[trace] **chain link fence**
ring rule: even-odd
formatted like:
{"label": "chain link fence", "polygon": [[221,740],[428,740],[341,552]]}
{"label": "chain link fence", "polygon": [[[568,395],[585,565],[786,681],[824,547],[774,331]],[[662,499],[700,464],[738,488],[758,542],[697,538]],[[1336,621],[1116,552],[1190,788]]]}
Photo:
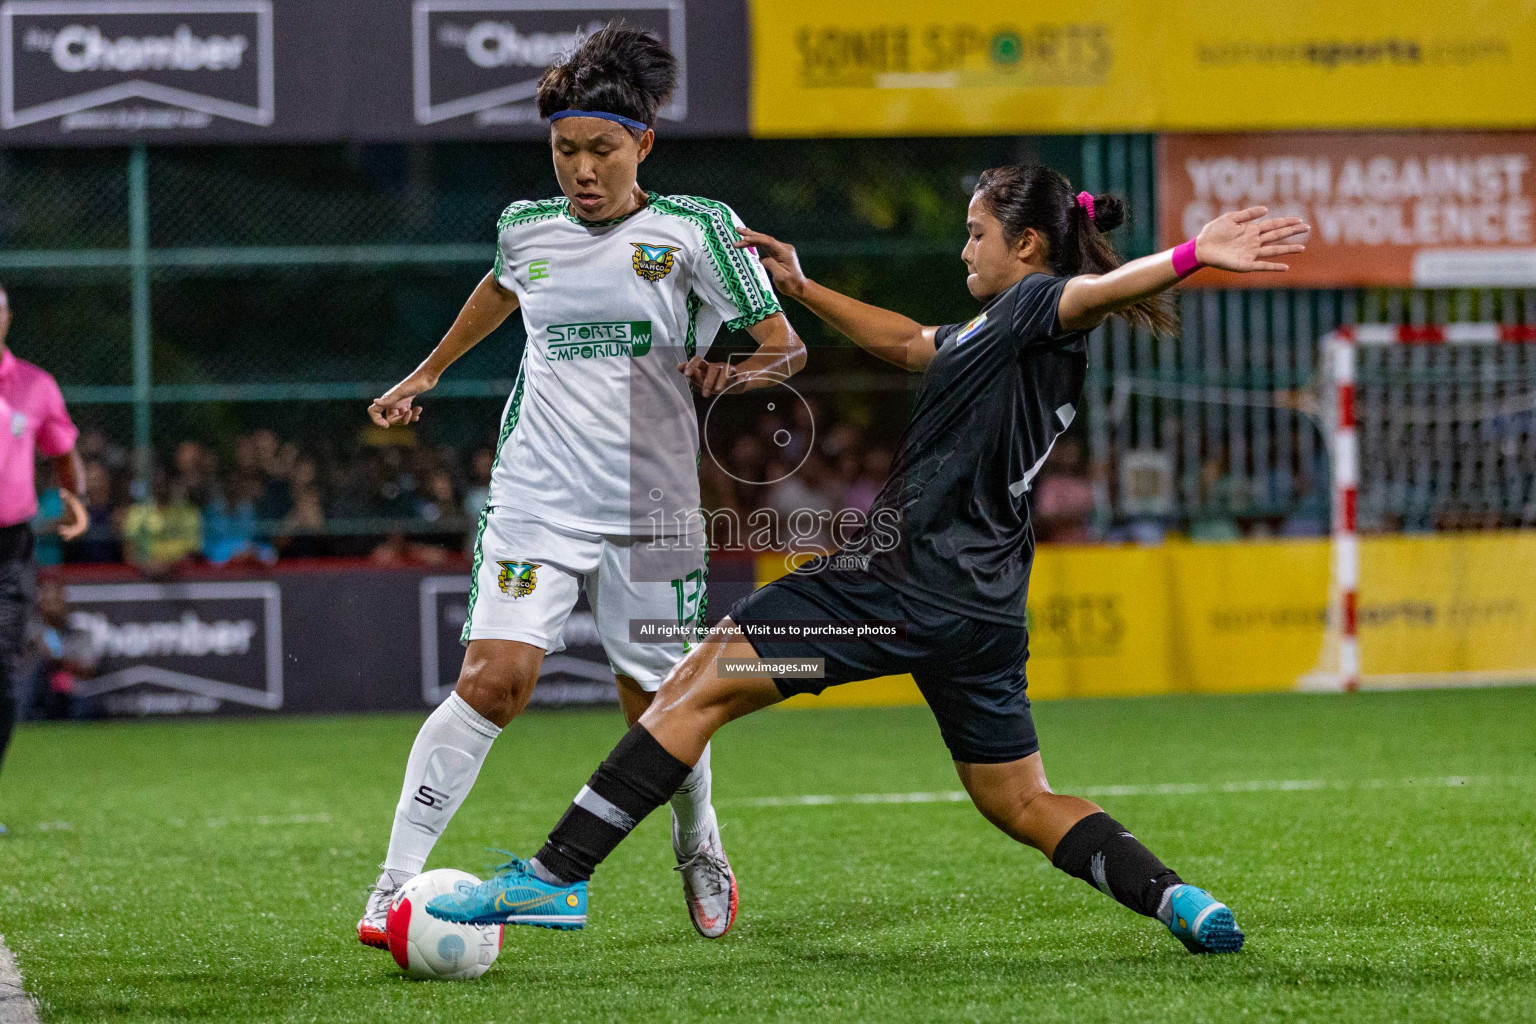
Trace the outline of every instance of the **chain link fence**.
{"label": "chain link fence", "polygon": [[[100,459],[112,463],[119,504],[151,491],[157,466],[175,474],[187,440],[206,450],[211,485],[274,453],[262,430],[274,433],[286,467],[313,461],[328,501],[288,531],[342,537],[440,533],[463,512],[431,497],[438,472],[451,477],[457,502],[477,487],[476,452],[489,444],[521,353],[522,329],[516,318],[457,364],[404,451],[369,432],[362,405],[419,363],[491,264],[497,215],[514,198],[558,194],[547,145],[504,143],[0,152],[0,275],[15,310],[10,345],[55,374]],[[1161,453],[1170,480],[1154,516],[1171,525],[1215,517],[1289,517],[1316,498],[1300,485],[1320,454],[1318,433],[1302,413],[1198,400],[1200,388],[1276,393],[1309,387],[1316,371],[1316,339],[1341,322],[1536,318],[1536,292],[1277,291],[1183,293],[1181,336],[1158,340],[1116,322],[1093,334],[1086,411],[1073,429],[1085,452],[1077,471],[1093,480],[1092,535],[1101,537],[1151,514],[1133,481],[1148,452]],[[750,225],[798,243],[808,271],[831,286],[934,324],[966,319],[975,311],[959,260],[966,203],[979,170],[1010,161],[1041,160],[1092,191],[1126,195],[1133,215],[1120,241],[1128,258],[1153,250],[1154,139],[1144,135],[892,140],[663,140],[642,170],[647,188],[727,200]],[[869,359],[803,310],[787,313],[814,352],[803,382],[822,415],[857,432],[862,448],[891,444],[903,425],[908,377]],[[350,488],[374,495],[368,503],[335,499]]]}

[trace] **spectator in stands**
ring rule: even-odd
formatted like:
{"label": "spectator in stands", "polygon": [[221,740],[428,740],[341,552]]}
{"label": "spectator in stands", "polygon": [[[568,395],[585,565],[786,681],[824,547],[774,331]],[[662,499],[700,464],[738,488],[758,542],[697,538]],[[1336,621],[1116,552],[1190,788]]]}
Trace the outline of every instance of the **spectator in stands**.
{"label": "spectator in stands", "polygon": [[1208,455],[1202,464],[1201,473],[1202,513],[1191,520],[1189,527],[1190,540],[1201,542],[1220,542],[1240,539],[1242,535],[1237,522],[1232,513],[1238,502],[1234,479],[1226,470],[1224,451]]}
{"label": "spectator in stands", "polygon": [[869,510],[890,472],[892,453],[890,449],[882,446],[875,446],[862,453],[857,471],[844,493],[842,503],[845,508],[853,509],[867,516]]}
{"label": "spectator in stands", "polygon": [[402,449],[398,446],[375,448],[371,460],[373,482],[370,513],[375,517],[400,520],[412,518],[415,510],[416,477],[407,470]]}
{"label": "spectator in stands", "polygon": [[[85,493],[83,497],[90,519],[90,525],[80,538],[66,545],[66,561],[84,563],[113,563],[122,561],[122,547],[118,539],[122,518],[122,509],[117,503],[108,463],[97,459],[86,459],[85,464]],[[82,442],[93,435],[91,431],[82,436]]]}
{"label": "spectator in stands", "polygon": [[289,513],[282,522],[283,552],[286,557],[315,557],[325,553],[325,539],[323,535],[326,527],[323,503],[318,488],[311,484],[300,484],[293,490],[293,504]]}
{"label": "spectator in stands", "polygon": [[452,475],[447,469],[434,469],[427,474],[424,492],[416,499],[415,517],[430,523],[437,523],[447,520],[453,523],[460,511]]}
{"label": "spectator in stands", "polygon": [[287,516],[293,504],[290,476],[298,455],[297,447],[290,443],[284,445],[270,429],[262,428],[251,434],[251,443],[261,484],[260,491],[255,500],[255,510],[258,519],[269,522],[279,522]]}
{"label": "spectator in stands", "polygon": [[83,709],[77,702],[77,682],[94,677],[98,658],[90,636],[69,626],[64,583],[54,576],[39,579],[36,615],[29,628],[28,651],[32,663],[30,692],[37,711],[45,718],[64,719],[79,717]]}
{"label": "spectator in stands", "polygon": [[462,511],[467,518],[473,521],[488,502],[491,476],[494,463],[494,451],[488,447],[479,447],[473,454],[470,461],[469,483],[465,490],[462,506]]}
{"label": "spectator in stands", "polygon": [[370,500],[368,483],[371,473],[371,466],[360,457],[333,464],[327,474],[326,483],[329,499],[327,509],[330,518],[345,520],[362,518],[370,515]]}
{"label": "spectator in stands", "polygon": [[57,532],[58,526],[64,519],[66,512],[64,501],[55,481],[51,463],[42,463],[38,476],[39,489],[38,498],[38,510],[31,523],[34,536],[33,564],[39,566],[56,566],[63,562],[64,542]]}
{"label": "spectator in stands", "polygon": [[129,464],[129,454],[125,447],[112,443],[101,430],[90,429],[82,432],[77,446],[83,460],[88,463],[93,461],[101,465],[110,473],[121,473],[127,471]]}
{"label": "spectator in stands", "polygon": [[710,543],[715,546],[736,546],[743,543],[746,530],[745,512],[738,492],[742,486],[725,467],[706,454],[700,463],[700,485],[701,507],[710,535]]}
{"label": "spectator in stands", "polygon": [[[743,434],[732,443],[725,468],[735,480],[734,496],[739,510],[744,513],[759,507],[764,497],[764,482],[776,478],[768,475],[768,452],[778,448],[770,448],[771,442],[763,442],[760,429],[756,434]],[[780,466],[779,476],[785,470]]]}
{"label": "spectator in stands", "polygon": [[237,561],[254,560],[269,564],[276,559],[275,549],[259,540],[255,501],[259,486],[253,477],[231,473],[202,509],[204,555],[211,564],[222,565]]}
{"label": "spectator in stands", "polygon": [[194,504],[205,506],[215,497],[219,489],[217,478],[217,456],[197,441],[187,440],[179,443],[174,451],[173,462],[176,482]]}
{"label": "spectator in stands", "polygon": [[782,459],[775,459],[769,462],[769,480],[775,481],[768,488],[764,506],[776,511],[782,541],[794,544],[797,550],[830,550],[832,546],[831,517],[838,510],[837,503],[829,490],[829,475],[819,455],[812,451],[797,468]]}
{"label": "spectator in stands", "polygon": [[1088,472],[1086,453],[1080,439],[1074,435],[1064,435],[1057,439],[1053,454],[1034,483],[1030,513],[1037,540],[1052,543],[1085,543],[1092,539],[1089,529],[1095,506],[1094,486]]}
{"label": "spectator in stands", "polygon": [[125,555],[130,563],[152,577],[166,576],[202,551],[202,519],[199,510],[189,502],[184,489],[163,470],[157,470],[149,499],[131,506],[124,519],[122,528]]}

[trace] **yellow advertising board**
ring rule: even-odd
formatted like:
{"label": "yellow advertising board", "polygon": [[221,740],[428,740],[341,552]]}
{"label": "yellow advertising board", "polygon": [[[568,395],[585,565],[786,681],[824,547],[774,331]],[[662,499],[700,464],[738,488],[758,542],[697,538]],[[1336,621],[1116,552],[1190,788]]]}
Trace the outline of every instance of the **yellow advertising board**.
{"label": "yellow advertising board", "polygon": [[[1030,632],[1029,691],[1033,699],[1189,693],[1225,693],[1288,690],[1319,666],[1326,634],[1329,545],[1320,539],[1223,544],[1167,543],[1156,547],[1052,546],[1038,550],[1027,611]],[[1468,681],[1536,678],[1536,566],[1536,531],[1502,531],[1483,534],[1368,538],[1362,542],[1360,631],[1365,683],[1399,685],[1454,675]],[[819,698],[796,698],[790,705],[902,704],[923,700],[908,675],[830,688]],[[763,556],[757,565],[761,583],[785,572],[783,556]]]}
{"label": "yellow advertising board", "polygon": [[752,0],[752,131],[761,136],[951,135],[1091,131],[1197,131],[1314,128],[1528,127],[1536,121],[1536,0],[1277,0],[1220,7],[1195,0],[1088,0],[1053,6],[1009,0],[972,0],[962,5],[913,0]]}

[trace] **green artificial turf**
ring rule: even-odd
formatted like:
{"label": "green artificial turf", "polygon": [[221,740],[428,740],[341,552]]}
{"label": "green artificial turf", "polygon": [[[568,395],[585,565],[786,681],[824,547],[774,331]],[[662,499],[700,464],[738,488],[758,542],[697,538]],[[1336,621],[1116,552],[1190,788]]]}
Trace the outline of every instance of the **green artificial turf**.
{"label": "green artificial turf", "polygon": [[[1091,793],[1177,871],[1230,902],[1250,941],[1239,956],[1192,957],[1167,934],[995,832],[963,801],[766,806],[764,798],[882,793],[947,793],[959,789],[933,723],[924,708],[772,712],[729,726],[715,744],[715,795],[741,888],[741,917],[726,939],[706,943],[687,924],[663,815],[654,816],[603,866],[592,887],[590,927],[574,934],[510,928],[498,965],[474,983],[407,982],[387,954],[359,946],[352,930],[381,855],[417,715],[22,728],[0,782],[0,816],[13,830],[0,844],[0,927],[48,1021],[688,1021],[693,1020],[1143,1022],[1536,1020],[1536,689],[1328,696],[1299,695],[1041,703],[1035,710],[1054,788]],[[623,729],[616,711],[529,714],[505,733],[430,864],[480,871],[498,846],[528,855]]]}

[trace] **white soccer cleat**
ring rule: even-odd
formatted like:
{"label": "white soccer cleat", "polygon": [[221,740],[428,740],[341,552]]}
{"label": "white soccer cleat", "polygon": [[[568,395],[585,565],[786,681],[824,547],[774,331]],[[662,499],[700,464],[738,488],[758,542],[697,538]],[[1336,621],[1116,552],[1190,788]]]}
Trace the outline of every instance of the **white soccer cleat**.
{"label": "white soccer cleat", "polygon": [[695,929],[706,938],[720,938],[731,928],[738,908],[738,890],[736,880],[723,850],[717,823],[694,850],[682,850],[675,817],[673,823],[673,847],[678,860],[677,871],[682,875],[685,898]]}
{"label": "white soccer cleat", "polygon": [[369,892],[363,915],[357,926],[357,935],[360,942],[367,946],[388,951],[387,918],[389,909],[401,887],[414,876],[404,871],[384,871]]}

